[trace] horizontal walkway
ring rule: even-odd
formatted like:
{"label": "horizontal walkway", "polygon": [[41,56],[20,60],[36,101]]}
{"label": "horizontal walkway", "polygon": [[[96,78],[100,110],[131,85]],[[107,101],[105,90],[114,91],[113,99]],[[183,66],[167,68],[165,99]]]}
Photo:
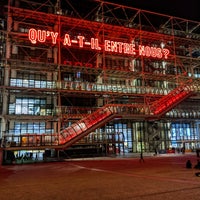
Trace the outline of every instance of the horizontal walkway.
{"label": "horizontal walkway", "polygon": [[[126,153],[128,154],[113,155],[102,157],[97,157],[81,158],[71,158],[63,160],[65,161],[73,161],[90,160],[108,160],[117,159],[115,160],[120,159],[129,159],[134,158],[139,159],[140,157],[140,153]],[[152,157],[151,158],[155,157],[159,158],[157,157],[166,157],[187,156],[191,155],[192,156],[197,154],[193,152],[188,152],[190,153],[181,154],[183,153],[173,153],[159,154],[155,155],[154,153],[143,153],[143,157],[146,158]]]}

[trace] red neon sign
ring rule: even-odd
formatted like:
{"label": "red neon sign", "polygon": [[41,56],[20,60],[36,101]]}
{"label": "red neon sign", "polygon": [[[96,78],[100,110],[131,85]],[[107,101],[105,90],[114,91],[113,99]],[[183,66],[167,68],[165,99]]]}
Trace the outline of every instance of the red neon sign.
{"label": "red neon sign", "polygon": [[[111,52],[121,54],[133,55],[137,55],[137,53],[141,56],[157,58],[161,59],[162,58],[167,59],[170,52],[167,48],[160,48],[142,45],[139,45],[137,50],[134,43],[127,43],[116,41],[108,40],[104,40],[104,44],[100,44],[98,38],[90,38],[90,41],[86,41],[85,37],[80,35],[75,38],[77,39],[72,39],[69,34],[65,34],[64,37],[63,42],[62,42],[64,46],[68,46],[70,47],[73,45],[78,45],[79,48],[82,48],[86,46],[89,47],[94,50],[102,50],[102,46],[106,52]],[[33,28],[31,28],[28,33],[28,37],[32,44],[36,44],[37,42],[41,43],[45,43],[47,40],[51,40],[52,44],[56,44],[57,42],[58,36],[58,32],[49,31],[43,30],[37,30]]]}
{"label": "red neon sign", "polygon": [[31,42],[31,43],[36,44],[37,42],[37,41],[41,43],[47,42],[46,41],[48,36],[49,37],[52,39],[52,44],[56,44],[57,39],[58,35],[58,32],[48,31],[42,30],[38,30],[31,28],[30,30],[29,28],[28,37]]}
{"label": "red neon sign", "polygon": [[152,47],[139,45],[139,55],[150,57],[158,58],[162,58],[164,56],[165,59],[167,59],[169,54],[170,53],[168,49],[164,49],[160,48]]}

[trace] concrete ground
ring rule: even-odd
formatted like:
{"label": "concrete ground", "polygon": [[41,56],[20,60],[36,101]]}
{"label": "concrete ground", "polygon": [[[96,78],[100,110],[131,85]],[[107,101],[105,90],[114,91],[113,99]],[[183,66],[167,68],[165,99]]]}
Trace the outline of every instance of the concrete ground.
{"label": "concrete ground", "polygon": [[189,158],[194,166],[197,162],[197,158],[195,154],[178,154],[176,155],[170,155],[151,157],[144,157],[144,162],[140,162],[139,158],[135,157],[105,158],[78,160],[68,160],[64,162],[42,163],[16,165],[0,166],[0,200],[162,200],[171,200],[200,200],[200,178],[194,175],[200,170],[193,169],[186,169],[185,164]]}

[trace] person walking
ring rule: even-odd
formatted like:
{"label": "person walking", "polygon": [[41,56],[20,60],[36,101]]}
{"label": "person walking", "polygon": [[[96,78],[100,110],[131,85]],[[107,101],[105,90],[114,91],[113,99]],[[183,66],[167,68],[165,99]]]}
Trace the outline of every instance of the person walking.
{"label": "person walking", "polygon": [[142,151],[140,154],[140,162],[144,162],[143,153]]}

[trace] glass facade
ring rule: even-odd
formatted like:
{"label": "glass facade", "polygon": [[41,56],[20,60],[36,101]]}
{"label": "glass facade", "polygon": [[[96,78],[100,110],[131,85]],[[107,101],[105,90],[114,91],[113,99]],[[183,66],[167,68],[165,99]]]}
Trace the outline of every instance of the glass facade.
{"label": "glass facade", "polygon": [[[197,29],[198,23],[124,6],[105,2],[94,2],[95,6],[93,11],[84,17],[82,11],[69,15],[71,7],[66,1],[60,1],[60,8],[51,1],[43,3],[37,0],[33,8],[28,1],[14,0],[5,4],[6,15],[0,18],[0,137],[4,151],[13,153],[16,157],[21,158],[27,154],[29,158],[43,159],[47,157],[86,156],[99,156],[113,154],[137,153],[141,152],[152,153],[158,152],[165,153],[183,148],[187,151],[193,151],[199,147],[199,130],[200,112],[199,95],[200,87],[199,80],[200,76],[199,59],[200,35]],[[4,162],[10,161],[5,152]],[[185,31],[190,29],[190,35]]]}

